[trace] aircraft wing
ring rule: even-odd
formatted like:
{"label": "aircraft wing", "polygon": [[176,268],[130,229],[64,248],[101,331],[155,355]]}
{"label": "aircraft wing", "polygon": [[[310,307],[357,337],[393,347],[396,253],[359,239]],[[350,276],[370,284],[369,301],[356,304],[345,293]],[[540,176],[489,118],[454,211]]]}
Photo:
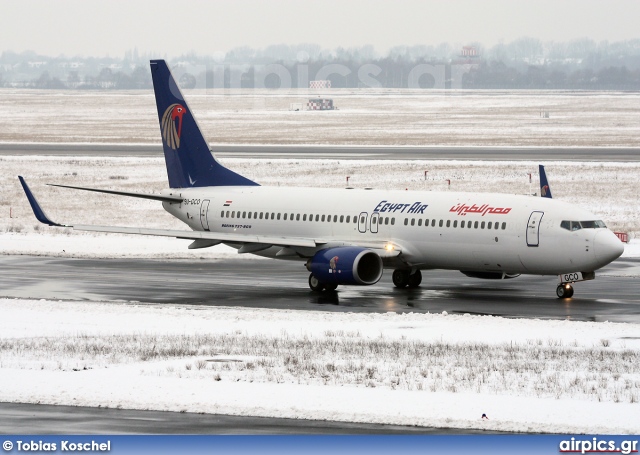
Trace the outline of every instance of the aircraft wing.
{"label": "aircraft wing", "polygon": [[172,230],[130,227],[85,225],[70,225],[74,230],[100,232],[144,235],[173,237],[181,239],[204,240],[218,241],[220,243],[244,243],[269,245],[299,247],[315,247],[326,242],[318,241],[313,239],[284,237],[229,233],[222,233],[203,231]]}

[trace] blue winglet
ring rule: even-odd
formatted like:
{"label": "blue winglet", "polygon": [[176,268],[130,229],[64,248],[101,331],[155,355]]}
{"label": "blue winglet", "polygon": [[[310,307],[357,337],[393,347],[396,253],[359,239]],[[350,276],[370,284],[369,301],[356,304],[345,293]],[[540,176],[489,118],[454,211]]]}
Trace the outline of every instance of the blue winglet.
{"label": "blue winglet", "polygon": [[540,187],[540,191],[541,197],[552,198],[552,194],[543,165],[539,165]]}
{"label": "blue winglet", "polygon": [[22,176],[18,176],[18,177],[27,197],[35,216],[41,223],[46,224],[52,226],[58,226],[65,227],[63,225],[56,223],[49,219],[39,204],[35,197],[26,183]]}

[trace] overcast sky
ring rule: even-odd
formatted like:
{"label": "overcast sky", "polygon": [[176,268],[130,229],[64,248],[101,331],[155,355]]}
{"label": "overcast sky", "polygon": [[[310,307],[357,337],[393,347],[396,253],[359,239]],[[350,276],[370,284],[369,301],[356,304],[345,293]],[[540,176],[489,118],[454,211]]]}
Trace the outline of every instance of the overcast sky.
{"label": "overcast sky", "polygon": [[10,0],[2,2],[0,20],[0,50],[32,50],[46,55],[123,56],[124,52],[136,47],[142,52],[155,52],[159,56],[175,56],[192,51],[201,54],[211,54],[244,45],[259,48],[272,44],[317,43],[323,48],[349,47],[371,44],[381,53],[396,45],[481,42],[488,46],[526,36],[538,38],[544,41],[566,41],[578,38],[615,41],[639,37],[640,1],[634,0],[441,0],[248,0],[200,1],[156,0],[152,1],[84,0]]}

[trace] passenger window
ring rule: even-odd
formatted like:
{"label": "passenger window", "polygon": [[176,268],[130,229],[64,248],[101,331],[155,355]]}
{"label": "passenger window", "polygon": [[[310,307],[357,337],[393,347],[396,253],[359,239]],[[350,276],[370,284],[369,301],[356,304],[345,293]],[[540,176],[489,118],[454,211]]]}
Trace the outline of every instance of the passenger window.
{"label": "passenger window", "polygon": [[443,227],[443,220],[440,220],[439,223],[439,227]]}
{"label": "passenger window", "polygon": [[467,228],[470,228],[468,229],[472,228],[472,224],[473,224],[470,220],[467,224]]}
{"label": "passenger window", "polygon": [[[318,222],[319,220],[320,215],[319,217],[318,213],[315,217],[315,221]],[[323,219],[324,221],[324,218]]]}
{"label": "passenger window", "polygon": [[327,222],[331,222],[331,217],[333,216],[329,215],[327,217]]}
{"label": "passenger window", "polygon": [[406,217],[404,220],[404,225],[407,226],[408,224],[408,220]]}
{"label": "passenger window", "polygon": [[457,220],[454,220],[453,225],[454,228],[458,227],[457,226]]}
{"label": "passenger window", "polygon": [[376,217],[372,217],[372,224],[376,224],[377,223],[377,219]]}
{"label": "passenger window", "polygon": [[220,218],[224,218],[224,211],[222,211],[220,216],[222,217]]}
{"label": "passenger window", "polygon": [[258,212],[254,212],[254,219],[257,219],[258,217]]}
{"label": "passenger window", "polygon": [[285,213],[284,216],[284,220],[287,220],[287,213]]}
{"label": "passenger window", "polygon": [[303,221],[306,221],[307,219],[307,214],[304,214],[303,217]]}
{"label": "passenger window", "polygon": [[491,229],[492,227],[492,222],[488,222],[487,227],[487,229]]}
{"label": "passenger window", "polygon": [[274,220],[275,216],[275,212],[272,212],[271,215],[270,219],[273,220]]}
{"label": "passenger window", "polygon": [[338,216],[336,215],[334,215],[333,220],[334,223],[337,222]]}
{"label": "passenger window", "polygon": [[350,216],[347,216],[346,219],[346,223],[350,223]]}
{"label": "passenger window", "polygon": [[499,224],[500,223],[496,222],[494,228],[496,230],[500,229],[499,228]]}
{"label": "passenger window", "polygon": [[448,219],[446,222],[446,227],[449,228],[451,223],[450,219],[449,221]]}
{"label": "passenger window", "polygon": [[226,218],[229,218],[230,212],[228,211],[226,211]]}
{"label": "passenger window", "polygon": [[325,220],[326,216],[324,215],[322,215],[321,220],[323,223]]}
{"label": "passenger window", "polygon": [[252,217],[252,213],[250,212],[248,212],[248,218],[251,219]]}
{"label": "passenger window", "polygon": [[422,219],[418,219],[418,226],[422,226]]}
{"label": "passenger window", "polygon": [[505,230],[506,228],[506,222],[503,222],[502,225],[502,230]]}
{"label": "passenger window", "polygon": [[385,217],[385,225],[388,225],[389,223],[389,217]]}
{"label": "passenger window", "polygon": [[431,226],[434,227],[435,227],[436,221],[434,218],[431,223]]}
{"label": "passenger window", "polygon": [[243,212],[242,218],[246,218],[246,212]]}
{"label": "passenger window", "polygon": [[232,211],[231,214],[231,218],[235,218],[235,211]]}
{"label": "passenger window", "polygon": [[428,227],[429,225],[429,219],[426,219],[425,222],[425,227]]}
{"label": "passenger window", "polygon": [[[279,212],[277,215],[277,220],[280,220],[281,219],[281,215]],[[286,217],[286,214],[285,215]]]}
{"label": "passenger window", "polygon": [[478,227],[479,222],[477,221],[475,221],[474,224],[474,228],[477,229]]}
{"label": "passenger window", "polygon": [[485,227],[485,222],[483,222],[485,221],[481,222],[481,229],[484,229]]}
{"label": "passenger window", "polygon": [[411,220],[411,226],[415,226],[415,220],[413,217]]}
{"label": "passenger window", "polygon": [[365,217],[360,217],[360,223],[364,223],[365,221]]}
{"label": "passenger window", "polygon": [[340,223],[343,223],[344,221],[344,217],[342,214],[340,217]]}
{"label": "passenger window", "polygon": [[461,222],[461,228],[464,228],[465,226],[465,222],[463,219]]}
{"label": "passenger window", "polygon": [[391,219],[391,225],[395,225],[395,219],[393,216]]}

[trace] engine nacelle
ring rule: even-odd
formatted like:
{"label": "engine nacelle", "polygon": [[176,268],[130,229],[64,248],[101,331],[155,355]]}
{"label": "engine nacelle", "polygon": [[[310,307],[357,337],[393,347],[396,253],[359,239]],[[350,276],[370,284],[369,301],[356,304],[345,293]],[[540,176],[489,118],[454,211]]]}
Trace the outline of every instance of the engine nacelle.
{"label": "engine nacelle", "polygon": [[509,279],[518,277],[521,274],[509,274],[502,272],[488,272],[480,271],[482,272],[466,271],[462,271],[460,272],[469,277],[475,278],[486,279]]}
{"label": "engine nacelle", "polygon": [[360,285],[372,285],[379,281],[383,272],[383,265],[381,257],[373,251],[368,249],[357,247],[336,247],[318,251],[306,264],[308,270],[322,283],[337,284]]}

